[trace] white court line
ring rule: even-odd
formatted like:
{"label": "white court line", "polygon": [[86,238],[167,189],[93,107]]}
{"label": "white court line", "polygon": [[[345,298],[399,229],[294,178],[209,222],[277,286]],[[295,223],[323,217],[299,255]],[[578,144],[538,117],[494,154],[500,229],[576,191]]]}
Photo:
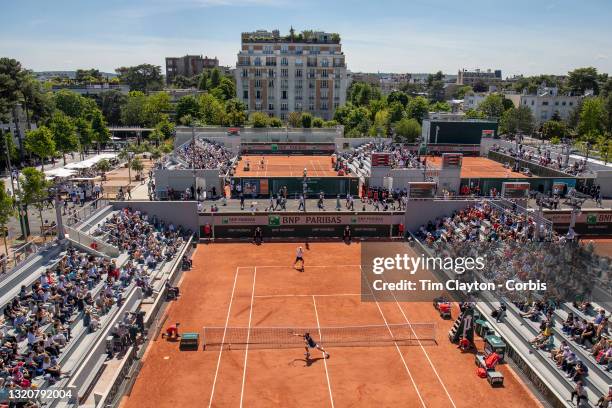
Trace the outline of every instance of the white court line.
{"label": "white court line", "polygon": [[[405,320],[410,326],[412,332],[417,340],[418,343],[425,355],[437,378],[443,388],[453,407],[456,408],[456,405],[454,401],[446,387],[433,363],[430,358],[426,350],[423,346],[421,342],[415,332],[403,309],[400,305],[394,293],[392,292],[394,299],[396,304],[403,316]],[[387,282],[386,281],[383,276],[383,281]]]}
{"label": "white court line", "polygon": [[[359,264],[354,264],[350,265],[309,265],[308,268],[323,268],[344,267],[361,267],[361,265]],[[255,266],[243,266],[239,268],[248,268],[252,267],[263,268],[285,268],[294,269],[290,266],[284,265],[259,265]]]}
{"label": "white court line", "polygon": [[317,177],[321,176],[319,174],[319,171],[316,166],[312,159],[311,158],[310,163],[312,167],[315,172],[315,176]]}
{"label": "white court line", "polygon": [[250,333],[252,317],[253,307],[255,295],[255,288],[257,269],[255,266],[254,271],[253,280],[251,301],[249,315],[247,336],[245,353],[244,362],[244,366],[242,383],[240,401],[240,407],[244,406],[243,405],[243,401],[245,382],[246,379],[247,363],[249,345]]}
{"label": "white court line", "polygon": [[361,296],[364,294],[358,293],[335,293],[333,294],[280,294],[260,295],[256,295],[255,298],[264,298],[287,297],[308,297],[312,296],[319,297],[324,297],[347,296]]}
{"label": "white court line", "polygon": [[[334,404],[330,381],[328,371],[327,364],[326,360],[327,361],[324,351],[323,353],[322,351],[325,370],[326,377],[327,379],[328,389],[332,408],[334,408]],[[319,320],[318,313],[316,305],[315,297],[313,296],[312,295],[313,305],[314,307],[317,324],[319,335],[319,339],[321,339],[321,333]]]}
{"label": "white court line", "polygon": [[[223,345],[226,334],[229,321],[232,304],[236,285],[237,279],[238,274],[240,267],[237,267],[236,270],[234,281],[226,318],[225,326],[221,342]],[[209,403],[208,407],[211,408],[215,389],[216,382],[220,366],[223,347],[221,347],[218,358],[217,364],[213,381]]]}
{"label": "white court line", "polygon": [[[420,393],[413,377],[409,368],[408,367],[401,350],[395,341],[394,343],[397,351],[399,355],[408,374],[418,396],[421,403],[423,407],[427,407]],[[369,284],[368,287],[373,297],[379,311],[388,330],[393,338],[393,333],[390,328],[382,310]],[[363,274],[362,277],[363,280]]]}

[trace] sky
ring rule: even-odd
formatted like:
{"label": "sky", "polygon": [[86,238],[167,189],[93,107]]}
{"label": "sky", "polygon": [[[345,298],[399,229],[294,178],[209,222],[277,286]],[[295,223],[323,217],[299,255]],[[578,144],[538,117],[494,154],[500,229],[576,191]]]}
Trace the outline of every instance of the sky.
{"label": "sky", "polygon": [[240,32],[261,29],[278,29],[285,35],[292,25],[297,31],[309,29],[340,33],[348,68],[354,72],[435,72],[456,73],[460,68],[501,69],[504,77],[513,75],[564,74],[577,67],[594,66],[601,72],[612,72],[612,0],[382,0],[376,1],[348,0],[161,0],[0,0],[0,57],[10,57],[21,61],[23,66],[36,71],[93,68],[112,73],[116,67],[148,63],[165,66],[165,56],[181,56],[188,53],[219,57],[221,65],[235,66],[240,43]]}

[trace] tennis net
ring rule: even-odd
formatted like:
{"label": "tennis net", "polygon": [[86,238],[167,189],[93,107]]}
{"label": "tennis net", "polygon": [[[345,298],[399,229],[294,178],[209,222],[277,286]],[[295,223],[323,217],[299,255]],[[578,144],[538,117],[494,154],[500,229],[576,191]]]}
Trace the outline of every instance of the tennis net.
{"label": "tennis net", "polygon": [[436,342],[436,323],[414,323],[412,324],[401,324],[331,327],[226,327],[204,327],[203,342],[206,349],[230,348],[240,349],[246,347],[264,349],[291,348],[305,347],[303,337],[292,335],[309,333],[315,341],[325,347],[337,347],[341,346],[354,347],[419,344],[417,342]]}

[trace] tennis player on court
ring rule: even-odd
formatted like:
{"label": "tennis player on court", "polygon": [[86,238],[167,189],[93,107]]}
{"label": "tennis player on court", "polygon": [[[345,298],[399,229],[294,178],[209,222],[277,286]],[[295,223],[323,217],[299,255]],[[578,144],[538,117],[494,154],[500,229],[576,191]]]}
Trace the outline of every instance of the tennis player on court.
{"label": "tennis player on court", "polygon": [[[295,268],[303,272],[304,270],[303,247],[299,246],[296,251],[296,258],[294,262],[294,268]],[[300,265],[299,269],[298,267],[298,262]]]}
{"label": "tennis player on court", "polygon": [[305,348],[306,352],[305,355],[307,360],[310,359],[310,354],[309,349],[315,349],[319,350],[324,353],[324,356],[327,360],[330,356],[320,344],[316,343],[312,337],[311,338],[310,333],[307,332],[303,334],[294,333],[290,333],[295,336],[302,337],[305,343]]}

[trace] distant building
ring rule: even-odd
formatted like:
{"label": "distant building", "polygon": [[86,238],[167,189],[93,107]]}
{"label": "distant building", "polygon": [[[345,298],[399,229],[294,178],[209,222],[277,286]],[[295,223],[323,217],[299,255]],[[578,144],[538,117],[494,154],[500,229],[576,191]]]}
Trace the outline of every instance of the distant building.
{"label": "distant building", "polygon": [[217,58],[208,58],[207,56],[203,57],[202,55],[187,55],[182,57],[166,57],[166,80],[167,84],[171,84],[176,76],[192,77],[201,74],[206,69],[212,69],[219,66],[219,62]]}
{"label": "distant building", "polygon": [[249,113],[258,111],[273,115],[285,120],[291,111],[308,112],[315,116],[328,120],[332,118],[336,108],[344,104],[346,99],[346,93],[350,80],[339,34],[316,31],[304,31],[298,34],[292,28],[288,36],[281,36],[278,30],[268,31],[263,30],[242,33],[241,44],[235,71],[237,97],[247,105]]}
{"label": "distant building", "polygon": [[55,92],[66,89],[84,96],[91,95],[97,95],[103,92],[114,90],[120,91],[122,93],[127,95],[130,90],[130,86],[126,84],[114,84],[104,83],[102,84],[72,85],[53,85],[51,89],[54,93]]}
{"label": "distant building", "polygon": [[482,82],[488,86],[500,83],[502,80],[502,71],[500,70],[491,71],[490,69],[486,71],[481,71],[479,68],[473,71],[469,71],[464,69],[458,71],[458,73],[456,81],[457,85],[467,85],[472,86],[478,82]]}
{"label": "distant building", "polygon": [[529,107],[531,110],[537,124],[540,125],[549,120],[556,114],[563,120],[567,120],[572,112],[579,104],[582,99],[586,96],[559,95],[557,87],[547,87],[545,84],[540,87],[535,95],[524,94],[520,95],[520,105]]}

